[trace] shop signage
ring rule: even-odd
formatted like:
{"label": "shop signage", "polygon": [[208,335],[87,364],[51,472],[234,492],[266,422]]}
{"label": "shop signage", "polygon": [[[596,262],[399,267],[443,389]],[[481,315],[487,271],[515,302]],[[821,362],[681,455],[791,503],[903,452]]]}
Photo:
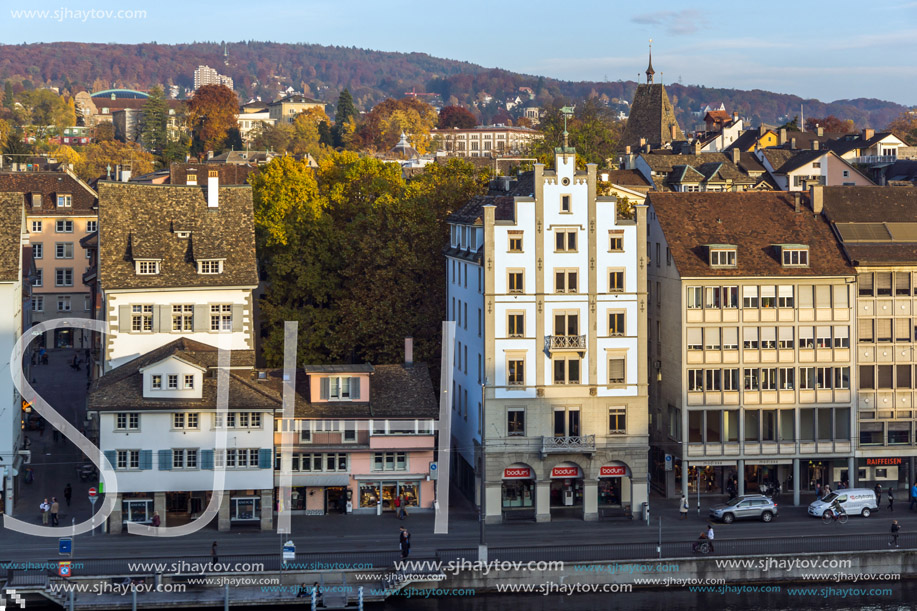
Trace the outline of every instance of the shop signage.
{"label": "shop signage", "polygon": [[511,467],[504,470],[503,479],[532,479],[532,470],[528,467]]}
{"label": "shop signage", "polygon": [[703,461],[690,461],[688,466],[730,466],[735,467],[738,463],[734,460],[705,460]]}
{"label": "shop signage", "polygon": [[556,466],[552,469],[551,476],[553,478],[577,478],[581,476],[580,470],[578,466]]}
{"label": "shop signage", "polygon": [[792,464],[792,459],[748,459],[745,464],[752,465],[775,465]]}
{"label": "shop signage", "polygon": [[866,461],[867,466],[901,466],[903,463],[903,458],[867,458]]}
{"label": "shop signage", "polygon": [[600,477],[621,477],[626,476],[626,466],[602,466],[600,469]]}

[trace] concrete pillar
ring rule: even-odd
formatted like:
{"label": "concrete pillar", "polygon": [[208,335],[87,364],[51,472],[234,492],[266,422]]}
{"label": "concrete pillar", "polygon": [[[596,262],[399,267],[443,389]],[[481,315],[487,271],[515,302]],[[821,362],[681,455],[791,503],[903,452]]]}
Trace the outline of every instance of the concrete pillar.
{"label": "concrete pillar", "polygon": [[737,461],[737,470],[738,488],[737,495],[745,495],[745,461],[741,459]]}
{"label": "concrete pillar", "polygon": [[536,481],[536,497],[535,501],[536,519],[537,522],[548,522],[551,520],[550,509],[550,487],[551,479],[546,480],[540,480]]}
{"label": "concrete pillar", "polygon": [[598,482],[595,480],[584,480],[584,521],[598,521]]}
{"label": "concrete pillar", "polygon": [[800,506],[800,489],[801,485],[800,480],[800,461],[798,458],[793,460],[792,468],[793,470],[793,502],[794,506]]}
{"label": "concrete pillar", "polygon": [[856,478],[857,473],[856,470],[856,458],[852,456],[848,458],[848,488],[855,488],[857,483]]}
{"label": "concrete pillar", "polygon": [[689,466],[687,460],[683,458],[682,463],[682,496],[687,498],[689,495]]}
{"label": "concrete pillar", "polygon": [[917,457],[911,455],[908,459],[908,478],[905,484],[908,490],[917,480],[917,472],[915,472],[915,466],[917,466]]}
{"label": "concrete pillar", "polygon": [[[630,480],[630,488],[631,496],[630,503],[632,513],[635,519],[640,518],[642,509],[643,503],[648,501],[648,490],[645,482],[646,478],[644,474],[636,472]],[[651,508],[651,512],[658,512],[653,515],[660,515],[661,507]]]}
{"label": "concrete pillar", "polygon": [[265,489],[260,491],[261,514],[260,519],[260,526],[262,531],[270,531],[273,527],[273,508],[272,489]]}
{"label": "concrete pillar", "polygon": [[159,514],[160,518],[160,526],[163,527],[167,526],[167,521],[166,514],[167,516],[166,503],[166,492],[156,492],[154,495],[154,499],[153,510]]}
{"label": "concrete pillar", "polygon": [[123,526],[122,505],[122,497],[119,493],[115,499],[114,508],[108,519],[109,525],[109,534],[121,534]]}
{"label": "concrete pillar", "polygon": [[223,495],[218,514],[218,531],[223,532],[229,531],[231,528],[230,511],[230,491],[225,491]]}

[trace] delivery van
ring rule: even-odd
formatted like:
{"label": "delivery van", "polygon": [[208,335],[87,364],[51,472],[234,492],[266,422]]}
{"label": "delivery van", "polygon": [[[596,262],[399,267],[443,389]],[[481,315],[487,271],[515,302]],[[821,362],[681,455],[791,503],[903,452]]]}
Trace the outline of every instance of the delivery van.
{"label": "delivery van", "polygon": [[836,498],[840,505],[849,516],[858,515],[866,517],[878,509],[877,501],[875,492],[870,489],[840,489],[832,492],[825,497],[815,501],[808,506],[808,515],[821,518],[828,510]]}

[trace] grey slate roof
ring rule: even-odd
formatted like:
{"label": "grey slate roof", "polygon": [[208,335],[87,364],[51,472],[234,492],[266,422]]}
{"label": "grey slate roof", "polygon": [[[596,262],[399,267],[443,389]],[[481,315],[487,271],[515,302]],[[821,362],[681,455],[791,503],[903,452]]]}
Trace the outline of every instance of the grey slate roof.
{"label": "grey slate roof", "polygon": [[[848,260],[855,265],[913,265],[917,258],[917,237],[913,229],[917,226],[917,189],[870,186],[823,187],[824,215],[832,224]],[[875,230],[855,232],[850,230],[869,225]],[[860,233],[855,240],[845,239],[845,235],[856,235]],[[893,237],[900,234],[904,239]]]}
{"label": "grey slate roof", "polygon": [[[207,190],[204,186],[156,185],[103,181],[99,183],[99,272],[102,285],[106,290],[121,289],[153,289],[191,287],[257,286],[258,282],[256,266],[252,192],[249,186],[219,187],[219,207],[207,208]],[[159,275],[136,275],[133,261],[136,257],[161,259]],[[205,258],[225,258],[222,274],[198,274],[195,260]],[[192,232],[190,238],[180,238],[174,233],[179,230]]]}

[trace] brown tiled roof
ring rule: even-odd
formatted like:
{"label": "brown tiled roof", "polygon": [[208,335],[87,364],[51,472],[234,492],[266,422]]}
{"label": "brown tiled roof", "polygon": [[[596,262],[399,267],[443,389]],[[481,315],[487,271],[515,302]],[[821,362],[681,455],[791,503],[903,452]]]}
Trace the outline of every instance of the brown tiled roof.
{"label": "brown tiled roof", "polygon": [[[104,181],[99,183],[99,266],[100,280],[106,289],[147,289],[189,287],[254,286],[258,284],[256,267],[252,193],[249,186],[219,187],[219,207],[208,209],[206,186],[155,185]],[[200,249],[207,255],[219,252],[225,260],[222,274],[198,275],[195,258],[207,258],[199,254]],[[160,275],[136,275],[133,258],[161,258]],[[190,239],[180,238],[174,232],[180,230],[192,231]]]}
{"label": "brown tiled roof", "polygon": [[723,153],[677,154],[659,154],[651,153],[639,155],[655,173],[654,182],[657,190],[664,191],[671,190],[671,185],[683,182],[731,182],[737,184],[753,185],[755,181],[731,161],[731,156]]}
{"label": "brown tiled roof", "polygon": [[624,187],[642,187],[646,188],[652,186],[638,170],[599,170],[599,175],[608,173],[609,177],[608,182]]}
{"label": "brown tiled roof", "polygon": [[[803,204],[800,212],[795,212],[794,195],[784,192],[745,192],[657,193],[651,192],[648,198],[665,235],[680,277],[735,276],[840,276],[852,274],[826,220],[813,214],[804,195],[800,194]],[[805,268],[783,268],[775,244],[803,244],[809,247],[810,266]],[[710,244],[733,244],[737,246],[737,264],[735,268],[710,268],[706,247]]]}
{"label": "brown tiled roof", "polygon": [[[0,172],[0,192],[16,192],[23,194],[19,200],[25,207],[26,215],[83,216],[95,215],[98,196],[87,184],[68,171],[43,171],[39,172]],[[57,194],[70,194],[72,206],[68,208],[57,208]],[[39,193],[43,196],[41,208],[33,208],[30,193]]]}
{"label": "brown tiled roof", "polygon": [[0,282],[17,282],[20,278],[21,252],[21,236],[23,229],[23,210],[22,205],[23,197],[21,193],[0,193]]}
{"label": "brown tiled roof", "polygon": [[767,148],[759,151],[764,157],[775,171],[776,172],[782,167],[800,151],[795,150],[775,148]]}
{"label": "brown tiled roof", "polygon": [[[621,148],[627,146],[638,147],[642,138],[646,139],[646,143],[657,146],[667,143],[673,140],[684,140],[684,135],[676,120],[673,107],[663,84],[638,84],[634,97],[630,112],[620,144]],[[671,128],[674,124],[676,128],[675,138],[672,137]]]}

